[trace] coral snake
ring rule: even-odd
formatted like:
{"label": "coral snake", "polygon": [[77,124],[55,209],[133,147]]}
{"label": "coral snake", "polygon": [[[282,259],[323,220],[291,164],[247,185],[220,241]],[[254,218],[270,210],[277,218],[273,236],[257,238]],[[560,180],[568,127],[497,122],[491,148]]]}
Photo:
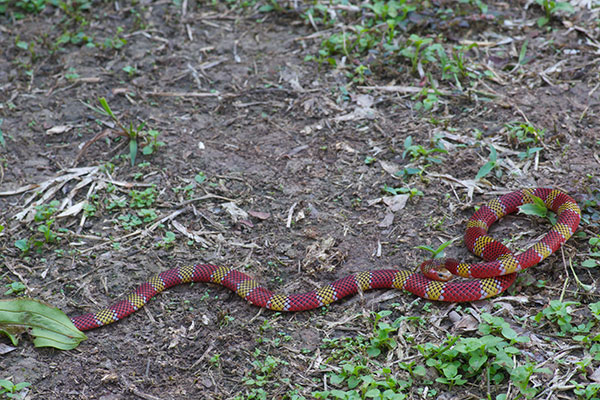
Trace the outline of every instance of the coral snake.
{"label": "coral snake", "polygon": [[[70,318],[75,326],[82,331],[93,329],[115,322],[129,315],[142,307],[153,297],[164,290],[179,284],[193,282],[215,283],[230,289],[249,302],[257,306],[279,311],[297,311],[310,310],[336,301],[347,296],[371,289],[388,288],[403,289],[423,298],[450,302],[467,302],[487,298],[503,292],[515,281],[516,273],[539,263],[554,252],[573,235],[580,222],[581,212],[576,202],[562,191],[546,188],[534,188],[512,192],[490,201],[478,209],[468,221],[464,240],[466,247],[485,261],[478,263],[463,263],[450,259],[439,262],[423,262],[421,272],[392,269],[385,269],[359,272],[345,277],[316,290],[305,293],[288,295],[275,293],[261,286],[259,282],[242,272],[228,267],[205,264],[178,267],[162,272],[146,281],[124,299],[103,310]],[[487,235],[488,230],[492,223],[506,215],[515,212],[519,206],[535,201],[532,195],[541,199],[547,207],[557,214],[556,222],[550,230],[530,248],[519,254],[513,254],[506,246]],[[435,280],[438,275],[447,275],[448,271],[455,275],[473,279],[450,281]]]}

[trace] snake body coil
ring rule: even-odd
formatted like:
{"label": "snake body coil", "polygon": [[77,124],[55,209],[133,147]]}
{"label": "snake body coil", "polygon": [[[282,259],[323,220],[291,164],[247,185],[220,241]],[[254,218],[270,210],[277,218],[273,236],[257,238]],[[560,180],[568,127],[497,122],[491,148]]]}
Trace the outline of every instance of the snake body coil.
{"label": "snake body coil", "polygon": [[[228,288],[256,306],[279,311],[300,311],[309,310],[331,303],[360,291],[382,288],[404,289],[426,299],[454,302],[476,301],[496,295],[507,289],[515,281],[516,273],[539,263],[554,252],[571,237],[579,225],[581,214],[579,207],[571,197],[561,191],[547,188],[534,188],[512,192],[490,201],[475,212],[468,222],[464,240],[467,248],[486,262],[472,264],[449,261],[444,266],[455,275],[475,279],[445,282],[429,279],[419,272],[391,269],[376,270],[359,272],[345,277],[316,290],[305,293],[288,295],[274,293],[262,286],[249,275],[231,268],[206,264],[178,267],[162,272],[142,284],[124,299],[113,305],[94,313],[89,313],[71,318],[75,326],[82,331],[93,329],[118,321],[141,308],[155,295],[175,285],[192,282],[216,283]],[[515,212],[521,205],[533,202],[532,195],[541,198],[549,209],[557,213],[557,221],[547,234],[522,254],[515,255],[504,245],[486,234],[492,223],[506,215]]]}

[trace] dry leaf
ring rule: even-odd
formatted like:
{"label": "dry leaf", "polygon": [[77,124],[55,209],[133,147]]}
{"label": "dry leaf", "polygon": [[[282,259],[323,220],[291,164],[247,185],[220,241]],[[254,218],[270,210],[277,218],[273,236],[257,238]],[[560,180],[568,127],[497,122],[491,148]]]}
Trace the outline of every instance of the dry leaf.
{"label": "dry leaf", "polygon": [[392,177],[397,178],[399,177],[395,174],[401,169],[397,164],[381,160],[380,159],[379,163],[383,170],[388,173],[389,173]]}
{"label": "dry leaf", "polygon": [[306,218],[306,215],[303,209],[302,209],[296,214],[295,221],[296,223]]}
{"label": "dry leaf", "polygon": [[466,331],[474,331],[478,329],[479,325],[479,323],[473,316],[469,315],[463,315],[465,316],[461,316],[458,320],[454,321],[453,322],[453,326],[455,330]]}
{"label": "dry leaf", "polygon": [[386,228],[392,225],[394,220],[394,214],[390,212],[387,212],[383,220],[377,225],[379,226],[377,227]]}
{"label": "dry leaf", "polygon": [[0,355],[3,355],[15,350],[17,348],[1,343],[0,344]]}
{"label": "dry leaf", "polygon": [[335,249],[335,239],[330,236],[308,246],[306,250],[306,255],[302,263],[304,268],[310,271],[320,270],[332,271],[339,262],[344,258],[340,251]]}
{"label": "dry leaf", "polygon": [[270,213],[257,211],[249,210],[248,213],[251,216],[257,218],[261,220],[266,220],[271,217]]}
{"label": "dry leaf", "polygon": [[250,216],[245,211],[238,207],[235,203],[231,202],[226,202],[228,203],[222,203],[221,205],[231,216],[234,222],[238,222],[238,219],[246,219]]}
{"label": "dry leaf", "polygon": [[58,218],[66,217],[69,216],[73,216],[79,214],[85,205],[88,204],[87,199],[72,205],[66,209],[56,216]]}
{"label": "dry leaf", "polygon": [[383,197],[383,202],[389,207],[390,211],[395,212],[396,212],[404,208],[408,199],[409,199],[409,195],[404,194],[400,194],[400,195],[389,196]]}
{"label": "dry leaf", "polygon": [[254,226],[254,225],[250,220],[242,219],[238,221],[239,224],[244,225],[250,228],[253,228]]}
{"label": "dry leaf", "polygon": [[361,94],[357,96],[356,97],[356,103],[362,108],[370,108],[374,103],[374,99],[371,95],[365,94]]}
{"label": "dry leaf", "polygon": [[200,236],[199,232],[191,231],[184,226],[176,220],[171,221],[171,223],[176,230],[190,239],[194,240],[196,243],[200,243],[205,247],[211,247],[212,245],[211,243]]}
{"label": "dry leaf", "polygon": [[73,126],[67,125],[59,125],[48,129],[46,132],[47,135],[59,134],[67,132],[73,128]]}
{"label": "dry leaf", "polygon": [[339,142],[335,144],[335,149],[338,150],[343,150],[349,153],[356,153],[357,151],[346,143],[342,142]]}
{"label": "dry leaf", "polygon": [[368,206],[372,206],[381,202],[382,202],[383,198],[379,197],[380,198],[371,199],[367,200],[367,204]]}
{"label": "dry leaf", "polygon": [[375,119],[375,110],[368,108],[356,108],[355,110],[347,114],[335,117],[334,120],[338,122],[347,121],[352,121],[366,119]]}

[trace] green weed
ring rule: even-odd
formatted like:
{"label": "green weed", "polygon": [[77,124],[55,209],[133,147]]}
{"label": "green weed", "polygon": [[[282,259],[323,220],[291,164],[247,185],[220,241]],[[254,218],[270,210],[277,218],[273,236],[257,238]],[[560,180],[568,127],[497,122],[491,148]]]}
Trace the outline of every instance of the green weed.
{"label": "green weed", "polygon": [[498,179],[502,177],[502,171],[499,167],[499,163],[497,159],[497,153],[495,147],[491,145],[489,146],[490,152],[488,162],[485,163],[479,170],[475,178],[475,180],[481,179],[489,174],[492,170],[496,169],[496,174],[495,174]]}
{"label": "green weed", "polygon": [[568,2],[557,1],[549,0],[536,0],[535,2],[541,7],[545,15],[542,17],[538,18],[537,23],[538,27],[542,27],[550,22],[553,16],[555,16],[561,13],[570,14],[574,13],[574,9],[572,5]]}
{"label": "green weed", "polygon": [[582,384],[573,380],[569,382],[575,386],[574,392],[578,397],[579,399],[584,400],[596,400],[600,399],[600,383],[594,383]]}
{"label": "green weed", "polygon": [[573,317],[573,307],[580,306],[580,303],[571,301],[567,302],[563,302],[559,300],[551,300],[548,306],[546,307],[535,316],[530,318],[539,324],[544,319],[554,323],[560,328],[556,335],[563,336],[579,333],[588,333],[595,322],[591,321],[577,325],[572,325]]}
{"label": "green weed", "polygon": [[167,249],[172,247],[174,246],[176,237],[174,233],[170,231],[166,231],[164,236],[160,242],[156,243],[156,247]]}
{"label": "green weed", "polygon": [[220,368],[221,366],[220,359],[221,355],[219,353],[215,353],[209,360],[210,364],[214,366],[216,368]]}
{"label": "green weed", "polygon": [[35,206],[36,213],[34,217],[34,221],[39,222],[47,221],[51,219],[52,215],[55,214],[60,204],[59,200],[54,200],[47,204],[42,204]]}
{"label": "green weed", "polygon": [[424,193],[416,188],[402,187],[395,188],[384,184],[383,188],[382,186],[382,191],[387,194],[395,195],[402,194],[408,194],[410,199],[411,198],[418,196],[424,196]]}
{"label": "green weed", "polygon": [[431,253],[431,258],[434,259],[439,259],[444,257],[444,254],[445,248],[454,242],[454,240],[450,240],[443,243],[435,249],[429,246],[425,245],[416,246],[415,248],[427,251]]}
{"label": "green weed", "polygon": [[530,123],[526,122],[527,123],[511,123],[505,124],[505,129],[507,130],[509,138],[514,144],[519,145],[527,145],[531,144],[542,143],[545,133],[545,129],[541,129],[537,128]]}
{"label": "green weed", "polygon": [[11,380],[0,379],[0,397],[8,399],[23,399],[28,394],[22,391],[32,385],[28,382],[21,382],[14,385]]}
{"label": "green weed", "polygon": [[124,66],[122,69],[130,78],[136,75],[138,72],[137,68],[133,66],[127,65],[128,66]]}
{"label": "green weed", "polygon": [[9,289],[3,294],[6,296],[13,295],[19,295],[23,293],[26,289],[26,286],[22,283],[17,281],[4,285]]}
{"label": "green weed", "polygon": [[416,168],[414,167],[405,167],[401,170],[395,173],[395,175],[400,178],[404,181],[407,181],[410,177],[414,176],[418,176],[421,177],[425,171],[425,167]]}
{"label": "green weed", "polygon": [[155,153],[159,148],[165,145],[165,143],[158,140],[159,132],[151,129],[147,131],[144,129],[147,124],[143,121],[137,124],[130,122],[128,126],[122,123],[118,117],[114,113],[104,97],[99,98],[100,108],[86,104],[86,106],[100,114],[111,118],[116,125],[121,129],[117,134],[128,139],[129,141],[129,157],[131,161],[131,165],[134,167],[138,151],[138,141],[143,140],[145,144],[142,150],[143,154],[147,155]]}
{"label": "green weed", "polygon": [[142,153],[145,155],[149,155],[154,153],[158,151],[161,147],[166,145],[166,143],[162,141],[158,140],[160,133],[161,132],[151,129],[147,131],[147,143],[142,149]]}
{"label": "green weed", "polygon": [[421,112],[421,111],[426,112],[432,111],[440,101],[441,94],[435,87],[425,86],[421,91],[421,92],[411,97],[412,100],[417,100],[414,107],[416,111]]}
{"label": "green weed", "polygon": [[443,162],[438,157],[433,155],[437,153],[447,154],[448,152],[441,146],[440,141],[434,148],[425,148],[423,145],[413,144],[412,136],[407,136],[404,142],[404,151],[401,157],[405,158],[408,154],[413,162],[421,158],[422,158],[429,162],[438,163]]}
{"label": "green weed", "polygon": [[423,64],[436,62],[437,60],[436,54],[444,51],[443,47],[438,43],[433,44],[433,38],[423,38],[415,34],[411,34],[404,48],[400,51],[400,55],[410,60],[412,73],[416,74],[419,63]]}
{"label": "green weed", "polygon": [[283,367],[289,364],[288,362],[269,355],[262,357],[260,349],[256,349],[253,354],[254,359],[251,364],[251,368],[242,380],[243,384],[248,388],[247,393],[242,397],[240,393],[233,399],[268,399],[268,392],[263,388],[268,388],[273,385],[278,386],[276,374],[279,368]]}
{"label": "green weed", "polygon": [[127,40],[121,36],[123,31],[123,27],[118,27],[115,33],[112,37],[107,37],[101,45],[105,49],[110,49],[119,50],[127,44]]}
{"label": "green weed", "polygon": [[540,390],[530,386],[530,379],[533,374],[540,373],[551,373],[548,369],[538,368],[532,363],[527,361],[521,365],[514,364],[513,357],[521,353],[515,345],[530,341],[527,337],[518,336],[514,330],[501,318],[484,313],[481,318],[485,321],[479,326],[480,337],[467,338],[449,337],[441,347],[427,343],[417,347],[426,360],[426,365],[435,368],[440,376],[435,381],[451,386],[462,385],[472,379],[479,379],[483,376],[488,377],[492,383],[499,384],[509,378],[525,398],[532,398]]}
{"label": "green weed", "polygon": [[594,236],[588,239],[588,243],[590,247],[590,252],[587,258],[580,263],[580,266],[586,268],[595,268],[600,266],[600,236]]}
{"label": "green weed", "polygon": [[135,190],[131,190],[129,193],[130,199],[129,203],[130,207],[140,209],[151,207],[155,202],[158,194],[155,185],[151,186],[142,191]]}

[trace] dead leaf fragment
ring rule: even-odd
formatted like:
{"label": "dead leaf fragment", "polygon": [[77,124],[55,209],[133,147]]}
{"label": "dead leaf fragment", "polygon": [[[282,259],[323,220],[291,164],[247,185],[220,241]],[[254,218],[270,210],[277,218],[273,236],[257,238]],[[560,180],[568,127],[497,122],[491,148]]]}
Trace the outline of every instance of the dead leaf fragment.
{"label": "dead leaf fragment", "polygon": [[302,262],[303,268],[310,272],[323,271],[332,271],[344,257],[342,253],[337,249],[335,247],[335,239],[331,235],[308,246],[306,250],[306,256]]}
{"label": "dead leaf fragment", "polygon": [[82,210],[87,203],[88,205],[87,199],[72,205],[66,209],[56,216],[57,218],[61,218],[69,216],[73,216],[79,214]]}
{"label": "dead leaf fragment", "polygon": [[67,132],[73,128],[73,126],[69,125],[59,125],[48,129],[46,132],[47,135],[59,134]]}
{"label": "dead leaf fragment", "polygon": [[479,325],[479,323],[473,316],[469,315],[463,315],[465,316],[461,316],[458,320],[454,321],[453,322],[453,326],[455,330],[464,331],[474,331],[478,329]]}
{"label": "dead leaf fragment", "polygon": [[356,150],[346,143],[342,142],[339,142],[335,144],[335,149],[337,150],[341,150],[345,151],[349,153],[355,153],[358,151]]}
{"label": "dead leaf fragment", "polygon": [[228,203],[222,203],[221,205],[231,216],[234,222],[238,222],[238,219],[246,219],[250,216],[245,211],[238,207],[235,203],[231,202],[226,202]]}
{"label": "dead leaf fragment", "polygon": [[368,206],[372,206],[376,204],[378,204],[382,202],[382,197],[378,197],[380,198],[376,198],[367,200],[367,204]]}
{"label": "dead leaf fragment", "polygon": [[182,234],[198,243],[202,244],[205,247],[211,247],[213,244],[209,241],[205,239],[201,236],[202,232],[191,231],[176,220],[172,220],[171,222],[175,229]]}
{"label": "dead leaf fragment", "polygon": [[254,225],[250,220],[242,219],[243,220],[239,220],[239,224],[244,225],[250,228],[253,228],[254,226]]}
{"label": "dead leaf fragment", "polygon": [[374,100],[373,96],[366,94],[361,94],[357,96],[356,97],[356,102],[358,106],[365,108],[369,108],[374,104]]}
{"label": "dead leaf fragment", "polygon": [[404,208],[408,199],[409,199],[409,195],[403,194],[399,194],[401,195],[387,196],[382,198],[384,203],[389,207],[390,211],[395,212],[396,212]]}
{"label": "dead leaf fragment", "polygon": [[266,220],[270,218],[270,213],[257,211],[249,210],[248,213],[251,216],[257,218],[261,220]]}
{"label": "dead leaf fragment", "polygon": [[12,346],[11,346],[1,343],[0,344],[0,355],[3,355],[13,351],[17,348]]}
{"label": "dead leaf fragment", "polygon": [[356,108],[355,110],[347,114],[341,115],[334,118],[335,121],[339,122],[348,121],[352,121],[366,119],[374,119],[376,115],[375,109],[367,108]]}
{"label": "dead leaf fragment", "polygon": [[398,178],[397,173],[401,169],[397,164],[390,162],[382,160],[380,160],[379,163],[383,170],[389,174],[393,177]]}
{"label": "dead leaf fragment", "polygon": [[306,218],[306,215],[303,209],[302,209],[296,214],[295,221],[296,223]]}
{"label": "dead leaf fragment", "polygon": [[391,212],[387,212],[383,220],[378,224],[378,227],[385,228],[386,228],[392,225],[394,220],[394,214]]}

